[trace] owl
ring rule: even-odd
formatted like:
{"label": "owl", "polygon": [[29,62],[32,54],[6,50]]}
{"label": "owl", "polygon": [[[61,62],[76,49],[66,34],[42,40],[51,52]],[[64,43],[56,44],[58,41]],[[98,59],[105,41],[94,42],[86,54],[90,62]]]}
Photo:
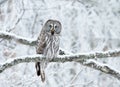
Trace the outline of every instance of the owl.
{"label": "owl", "polygon": [[[44,25],[37,40],[37,44],[36,51],[37,54],[41,54],[47,58],[48,60],[56,57],[59,51],[59,47],[60,39],[59,39],[62,27],[60,22],[57,20],[51,20],[51,19],[47,21]],[[35,64],[37,75],[37,76],[41,76],[41,79],[43,83],[45,80],[45,73],[44,71],[47,66],[47,63],[50,61],[43,61],[41,62],[36,62]]]}

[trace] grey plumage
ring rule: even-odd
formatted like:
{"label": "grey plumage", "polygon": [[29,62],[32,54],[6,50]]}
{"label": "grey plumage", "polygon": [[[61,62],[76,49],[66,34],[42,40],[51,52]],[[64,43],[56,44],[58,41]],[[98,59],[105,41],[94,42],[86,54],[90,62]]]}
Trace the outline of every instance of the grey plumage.
{"label": "grey plumage", "polygon": [[[61,31],[61,23],[59,21],[55,20],[48,20],[44,25],[39,36],[37,41],[37,45],[36,50],[37,54],[42,54],[47,58],[53,58],[57,56],[59,49],[59,41],[60,43],[59,38]],[[44,83],[45,79],[45,74],[44,70],[47,66],[47,63],[50,61],[44,61],[42,62],[37,62],[35,65],[38,77],[39,76],[41,75],[41,79]]]}

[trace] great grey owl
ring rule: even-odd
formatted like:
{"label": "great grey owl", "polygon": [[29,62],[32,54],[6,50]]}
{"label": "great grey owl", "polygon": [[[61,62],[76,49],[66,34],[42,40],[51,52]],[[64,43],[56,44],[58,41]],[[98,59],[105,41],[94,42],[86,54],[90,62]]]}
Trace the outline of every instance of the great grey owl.
{"label": "great grey owl", "polygon": [[[61,31],[61,29],[62,27],[60,22],[56,20],[48,20],[44,25],[39,36],[37,41],[37,45],[36,50],[37,54],[43,54],[43,56],[45,56],[47,58],[53,58],[57,56],[59,49],[59,42],[60,42],[59,38]],[[36,62],[35,67],[36,67],[36,71],[38,76],[41,76],[41,79],[43,83],[45,80],[45,74],[44,69],[46,68],[48,61],[44,61],[42,62]]]}

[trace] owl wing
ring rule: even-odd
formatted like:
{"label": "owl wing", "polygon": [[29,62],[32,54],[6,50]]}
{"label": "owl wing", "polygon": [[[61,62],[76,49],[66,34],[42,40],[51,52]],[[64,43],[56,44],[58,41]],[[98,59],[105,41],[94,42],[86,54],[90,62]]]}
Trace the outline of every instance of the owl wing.
{"label": "owl wing", "polygon": [[38,38],[37,41],[36,53],[39,54],[43,54],[45,46],[46,46],[45,39],[45,34],[43,33],[41,33]]}
{"label": "owl wing", "polygon": [[[45,42],[45,35],[46,34],[42,33],[42,30],[41,33],[38,38],[37,41],[36,53],[39,54],[43,54],[46,43]],[[41,66],[40,62],[36,62],[35,64],[37,75],[40,76],[41,74]],[[44,78],[41,79],[44,81]]]}

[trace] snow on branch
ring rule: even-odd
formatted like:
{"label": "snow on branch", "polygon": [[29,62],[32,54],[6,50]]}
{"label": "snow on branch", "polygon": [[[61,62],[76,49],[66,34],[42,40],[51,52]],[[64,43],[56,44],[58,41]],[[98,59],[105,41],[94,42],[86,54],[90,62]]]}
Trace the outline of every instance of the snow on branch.
{"label": "snow on branch", "polygon": [[120,72],[119,72],[104,64],[101,64],[97,62],[94,60],[94,61],[90,59],[101,58],[116,57],[120,57],[120,50],[115,50],[113,51],[101,52],[89,53],[79,54],[65,55],[61,55],[56,58],[54,58],[50,60],[46,59],[44,56],[40,55],[25,56],[16,58],[13,59],[13,58],[1,64],[0,65],[0,73],[1,73],[6,69],[20,63],[31,62],[45,61],[54,62],[63,62],[61,63],[68,62],[72,62],[72,61],[81,63],[82,65],[90,67],[103,72],[107,74],[111,74],[110,75],[115,77],[116,78],[120,80]]}
{"label": "snow on branch", "polygon": [[85,63],[84,61],[84,65],[90,67],[91,67],[97,70],[101,71],[114,77],[118,79],[119,81],[120,79],[120,72],[112,68],[110,68],[112,67],[106,64],[102,64],[92,59],[89,59],[88,61],[87,59]]}
{"label": "snow on branch", "polygon": [[0,31],[0,38],[3,38],[9,40],[14,40],[20,43],[27,45],[31,45],[32,46],[36,44],[36,40],[38,39],[31,39],[22,37],[14,34],[2,31]]}
{"label": "snow on branch", "polygon": [[[58,57],[51,60],[49,60],[51,62],[71,62],[73,61],[81,63],[82,65],[90,67],[103,72],[107,74],[109,74],[114,77],[120,80],[120,72],[117,71],[113,69],[107,65],[105,64],[101,64],[95,61],[96,60],[92,60],[90,59],[101,58],[117,57],[120,57],[120,48],[119,50],[115,50],[111,51],[101,52],[88,53],[74,54],[66,55],[64,54],[68,54],[70,53],[66,53],[62,50],[61,49],[59,54],[63,56],[58,56]],[[27,56],[15,58],[13,60],[13,58],[1,64],[0,65],[0,73],[1,73],[6,69],[20,63],[30,62],[34,62],[47,60],[48,61],[47,59],[44,57],[40,55],[34,55],[30,56]],[[15,35],[16,34],[12,34],[7,32],[0,31],[0,38],[6,39],[9,40],[14,40],[20,43],[27,45],[35,46],[36,44],[36,39],[30,39]]]}

